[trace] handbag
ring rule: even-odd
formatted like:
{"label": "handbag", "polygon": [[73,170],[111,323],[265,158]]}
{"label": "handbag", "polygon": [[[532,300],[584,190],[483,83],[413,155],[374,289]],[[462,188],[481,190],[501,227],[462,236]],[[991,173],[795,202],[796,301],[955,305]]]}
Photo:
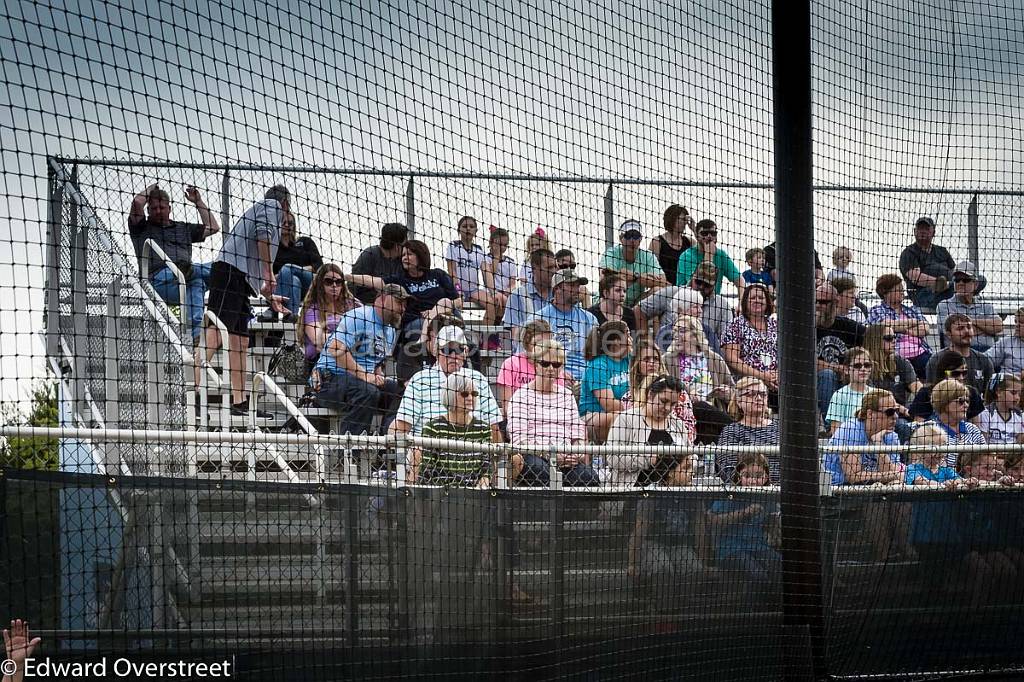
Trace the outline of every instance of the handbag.
{"label": "handbag", "polygon": [[305,383],[308,377],[305,354],[303,349],[296,343],[282,343],[277,347],[268,364],[268,374],[282,378],[287,383]]}

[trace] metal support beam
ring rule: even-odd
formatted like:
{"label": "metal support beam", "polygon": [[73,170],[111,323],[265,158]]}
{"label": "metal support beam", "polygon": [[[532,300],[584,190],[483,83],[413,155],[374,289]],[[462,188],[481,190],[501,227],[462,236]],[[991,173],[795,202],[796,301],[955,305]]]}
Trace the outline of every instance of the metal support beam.
{"label": "metal support beam", "polygon": [[410,177],[407,184],[406,193],[406,217],[405,222],[408,229],[408,237],[413,238],[415,234],[415,185],[414,178]]}
{"label": "metal support beam", "polygon": [[223,175],[221,187],[221,228],[225,233],[231,228],[230,199],[230,170],[225,169]]}
{"label": "metal support beam", "polygon": [[46,353],[48,357],[54,358],[58,357],[59,351],[60,321],[60,277],[61,241],[63,221],[63,185],[57,178],[52,166],[48,165],[47,243],[46,281],[45,329],[46,333]]}
{"label": "metal support beam", "polygon": [[979,246],[979,226],[978,195],[974,194],[968,206],[967,219],[968,217],[968,240],[969,258],[975,265],[975,267],[981,269]]}
{"label": "metal support beam", "polygon": [[606,247],[614,246],[616,242],[615,227],[613,185],[609,184],[605,195],[604,202],[605,233]]}
{"label": "metal support beam", "polygon": [[810,0],[772,0],[772,30],[776,229],[779,279],[779,327],[787,330],[779,339],[780,432],[783,583],[783,613],[788,636],[784,648],[786,680],[818,680],[824,676],[824,632],[818,442],[817,435],[814,294],[814,260]]}

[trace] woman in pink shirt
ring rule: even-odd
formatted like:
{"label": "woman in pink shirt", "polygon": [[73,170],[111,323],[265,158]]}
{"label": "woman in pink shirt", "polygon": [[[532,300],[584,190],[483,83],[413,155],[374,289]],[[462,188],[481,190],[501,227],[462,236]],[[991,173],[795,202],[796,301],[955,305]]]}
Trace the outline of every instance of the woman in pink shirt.
{"label": "woman in pink shirt", "polygon": [[[507,431],[512,445],[551,446],[555,447],[581,443],[586,440],[586,428],[579,414],[577,403],[570,390],[559,383],[565,363],[565,352],[560,343],[550,338],[534,344],[530,358],[536,370],[535,377],[516,391],[509,401],[507,415]],[[574,454],[558,453],[556,464],[563,474],[563,484],[567,486],[584,486],[599,485],[598,476],[590,465],[589,456]],[[548,457],[542,454],[522,453],[523,466],[521,480],[528,485],[548,486],[550,480],[550,467]]]}
{"label": "woman in pink shirt", "polygon": [[[536,369],[530,358],[537,345],[552,338],[552,331],[549,324],[545,320],[537,319],[529,322],[523,327],[521,338],[522,351],[514,354],[507,358],[502,364],[496,379],[497,389],[497,400],[502,409],[504,414],[508,415],[508,404],[513,394],[523,386],[533,380],[536,374]],[[560,386],[565,385],[565,375],[564,370],[557,374],[556,383]]]}

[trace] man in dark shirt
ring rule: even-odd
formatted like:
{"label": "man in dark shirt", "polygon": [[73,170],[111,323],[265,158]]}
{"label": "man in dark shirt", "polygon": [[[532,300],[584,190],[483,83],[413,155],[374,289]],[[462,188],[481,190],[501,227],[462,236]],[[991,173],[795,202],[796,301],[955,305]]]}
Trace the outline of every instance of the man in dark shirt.
{"label": "man in dark shirt", "polygon": [[[363,250],[352,267],[352,274],[363,275],[370,275],[381,278],[399,274],[402,270],[401,258],[402,246],[408,238],[408,229],[404,225],[397,223],[388,223],[382,227],[379,246],[372,246]],[[377,290],[367,287],[352,285],[351,289],[354,296],[366,305],[372,305],[378,294]]]}
{"label": "man in dark shirt", "polygon": [[842,384],[844,370],[843,361],[846,352],[849,348],[863,345],[866,327],[848,318],[837,315],[837,292],[830,282],[818,286],[816,290],[817,396],[819,409],[822,415],[826,414],[833,394]]}
{"label": "man in dark shirt", "polygon": [[[944,329],[948,345],[945,350],[956,352],[963,357],[967,367],[967,375],[954,377],[973,387],[982,395],[986,393],[989,381],[994,372],[992,361],[984,354],[971,347],[975,334],[975,329],[971,317],[961,313],[954,313],[945,318]],[[938,367],[939,354],[934,354],[926,366],[926,380],[931,386],[950,376],[939,376]]]}
{"label": "man in dark shirt", "polygon": [[[297,237],[294,217],[290,213],[285,215],[282,222],[279,248],[272,268],[277,277],[275,294],[279,295],[291,312],[283,316],[283,321],[287,323],[294,322],[301,309],[306,294],[312,283],[315,272],[323,265],[323,259],[313,239],[308,236]],[[275,321],[278,316],[276,311],[269,309],[259,316],[260,321]]]}
{"label": "man in dark shirt", "polygon": [[[171,207],[169,194],[156,184],[152,184],[134,197],[128,214],[128,229],[140,264],[140,274],[146,277],[158,295],[170,305],[185,304],[185,314],[190,322],[193,341],[197,343],[200,331],[205,295],[210,272],[210,264],[192,262],[192,243],[203,241],[220,230],[218,222],[203,200],[197,188],[191,185],[185,188],[185,198],[196,207],[202,224],[184,223],[170,220]],[[185,279],[185,302],[181,301],[180,281],[168,264],[168,259]],[[154,246],[162,251],[167,260],[158,255]],[[144,245],[151,241],[149,249]]]}
{"label": "man in dark shirt", "polygon": [[935,232],[935,221],[929,217],[919,217],[915,224],[915,242],[904,249],[899,257],[899,269],[906,282],[908,294],[916,306],[929,312],[934,311],[940,301],[950,298],[954,292],[951,286],[952,276],[955,263],[949,252],[943,247],[933,243]]}

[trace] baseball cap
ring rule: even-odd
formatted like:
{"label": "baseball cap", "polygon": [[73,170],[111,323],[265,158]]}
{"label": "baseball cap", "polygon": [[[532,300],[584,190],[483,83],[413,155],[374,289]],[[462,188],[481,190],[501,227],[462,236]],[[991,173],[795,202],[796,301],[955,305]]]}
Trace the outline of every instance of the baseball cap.
{"label": "baseball cap", "polygon": [[410,298],[410,295],[404,287],[396,283],[390,283],[385,285],[381,291],[381,295],[388,295],[400,300],[406,300]]}
{"label": "baseball cap", "polygon": [[552,290],[562,284],[575,284],[584,285],[588,284],[588,279],[577,275],[573,269],[563,269],[553,275],[551,283]]}
{"label": "baseball cap", "polygon": [[619,230],[619,236],[625,236],[631,233],[636,233],[636,235],[642,237],[642,226],[640,222],[636,220],[627,220],[620,225]]}
{"label": "baseball cap", "polygon": [[956,263],[953,273],[955,275],[960,274],[965,275],[973,279],[977,277],[977,270],[975,265],[972,261],[964,260]]}
{"label": "baseball cap", "polygon": [[447,326],[440,329],[437,334],[436,338],[437,348],[443,348],[449,344],[468,345],[464,330],[456,326]]}
{"label": "baseball cap", "polygon": [[935,221],[931,217],[923,216],[918,218],[915,222],[915,227],[918,225],[923,223],[926,224],[932,228],[935,228]]}

